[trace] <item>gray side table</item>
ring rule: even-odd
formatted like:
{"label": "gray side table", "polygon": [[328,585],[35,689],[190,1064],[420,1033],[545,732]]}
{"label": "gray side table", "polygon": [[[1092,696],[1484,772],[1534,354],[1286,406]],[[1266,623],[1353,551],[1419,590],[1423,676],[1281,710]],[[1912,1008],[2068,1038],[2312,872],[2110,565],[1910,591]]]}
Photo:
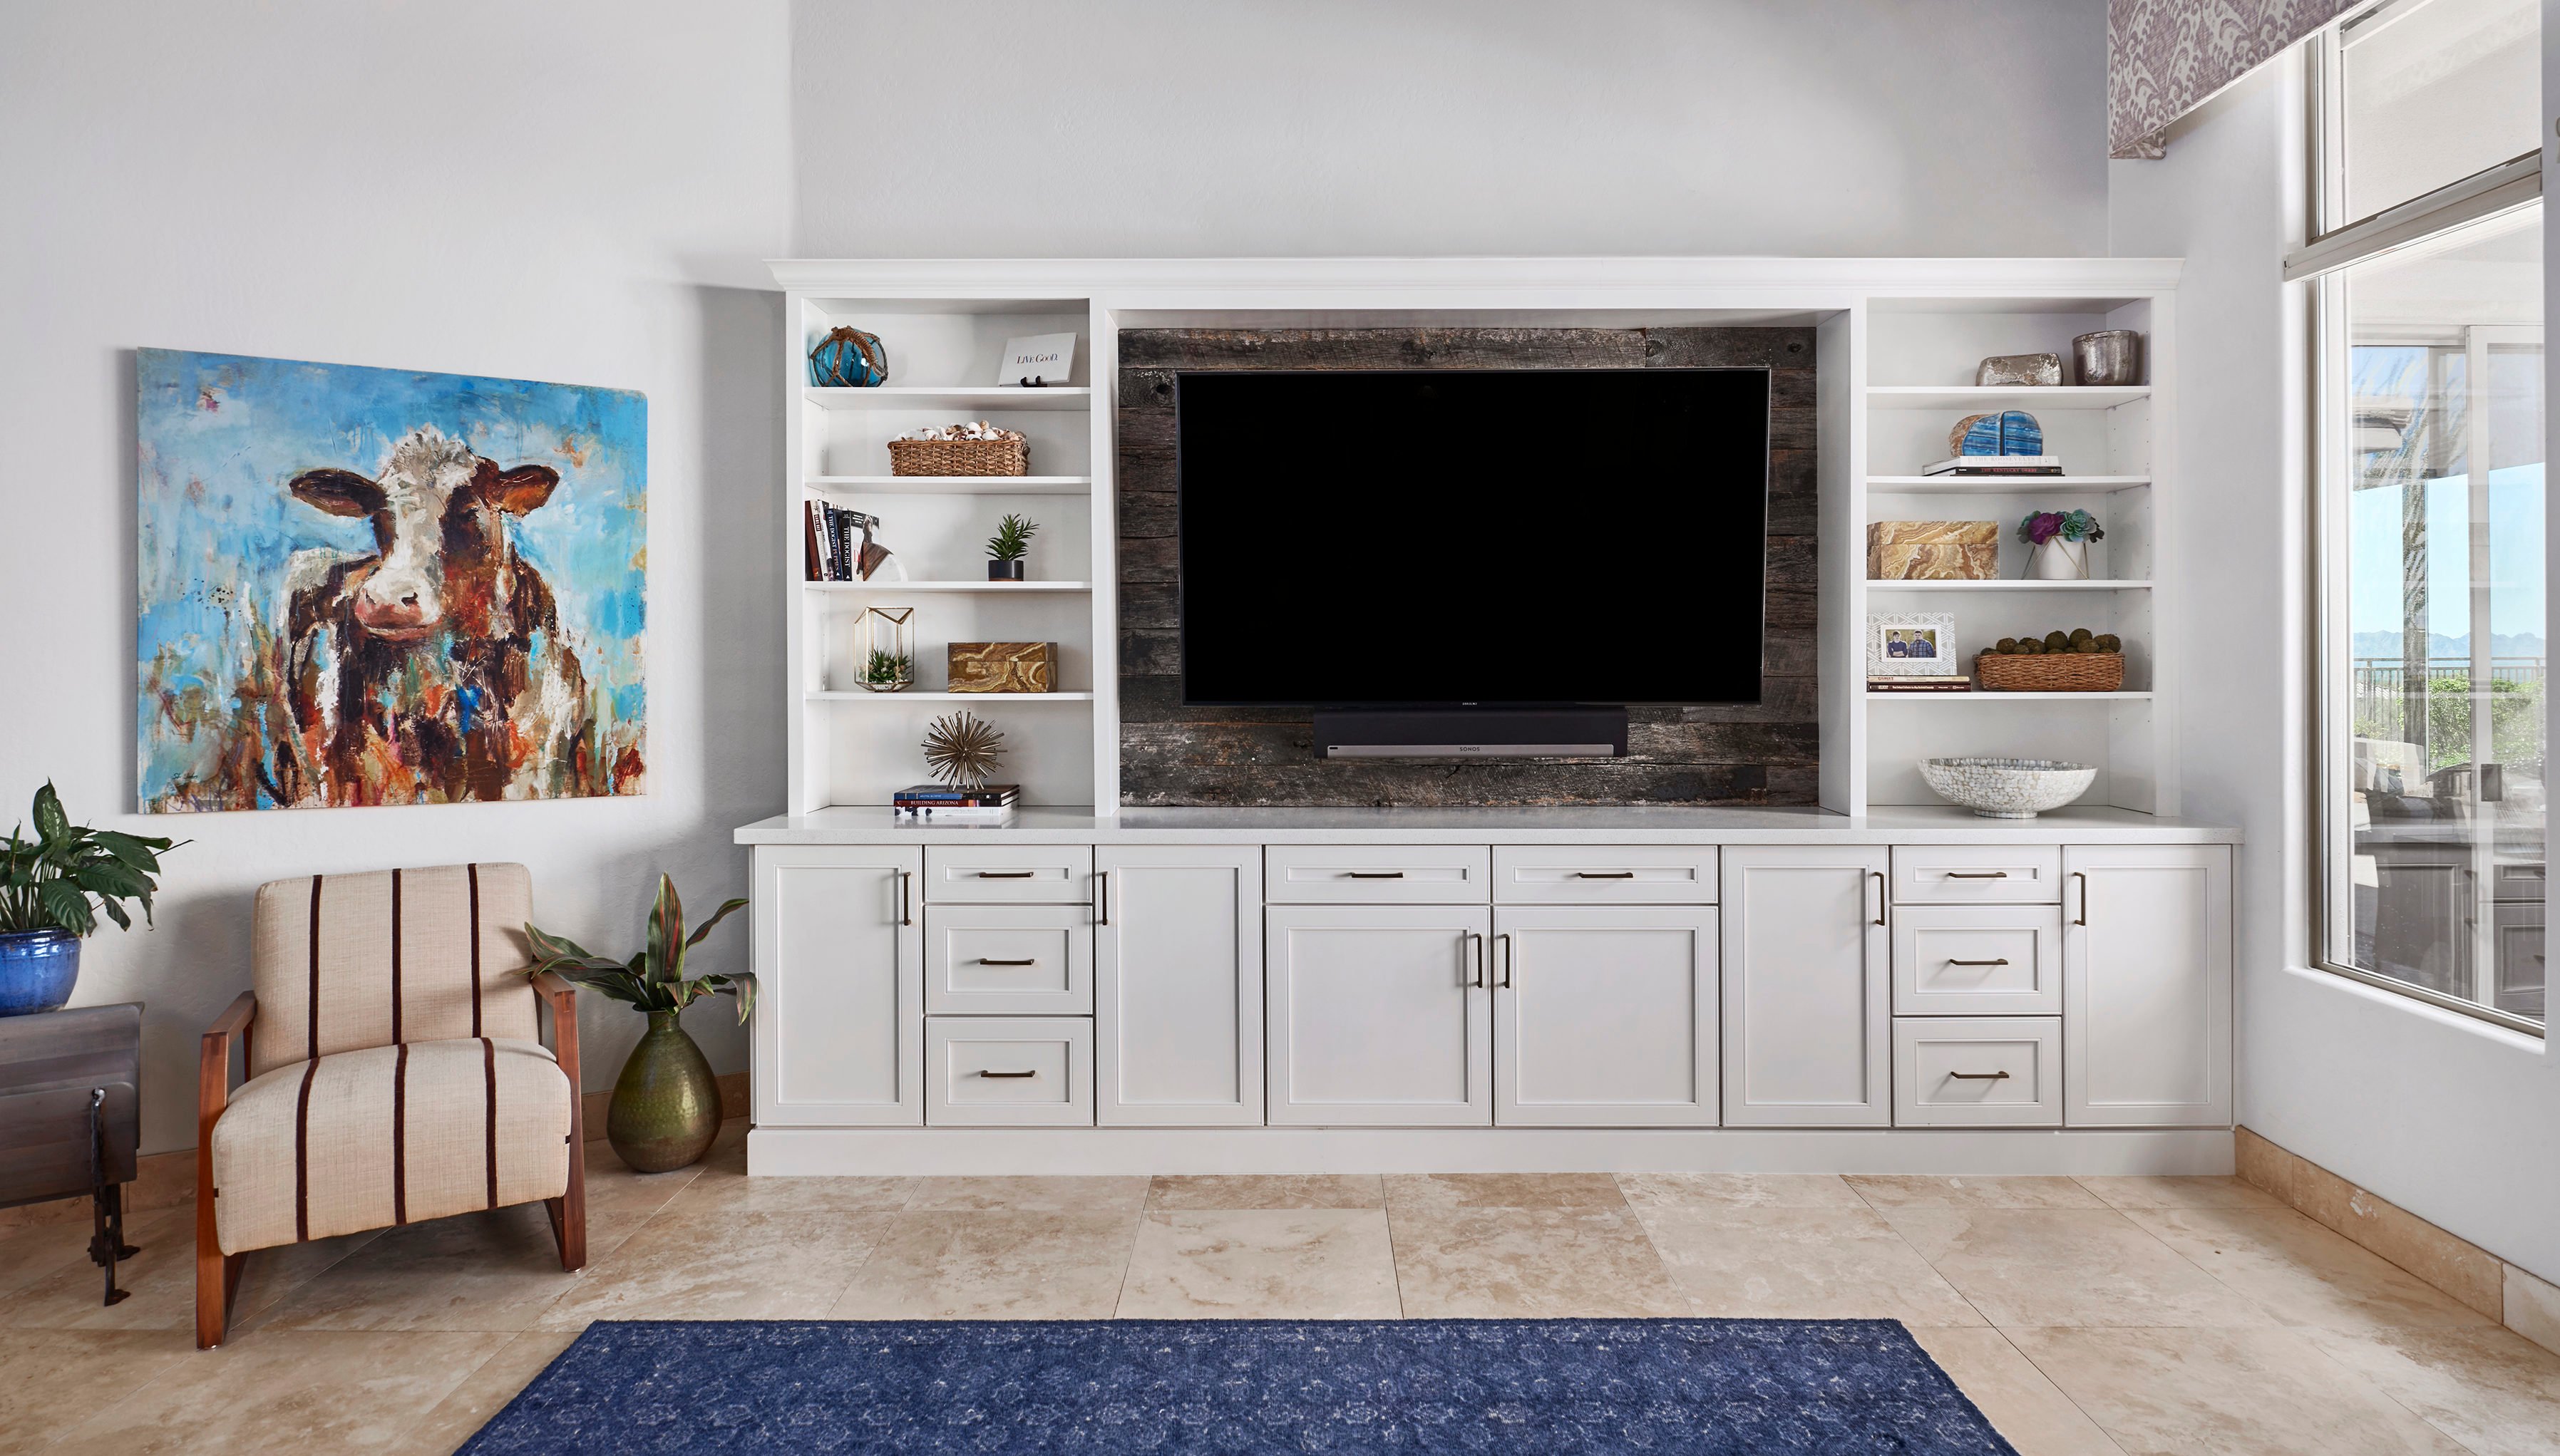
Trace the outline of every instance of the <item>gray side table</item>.
{"label": "gray side table", "polygon": [[115,1285],[114,1264],[140,1250],[124,1242],[120,1187],[136,1177],[141,1005],[123,1003],[0,1018],[0,1208],[86,1194],[92,1205],[91,1260],[103,1268],[104,1304],[112,1305],[128,1295]]}

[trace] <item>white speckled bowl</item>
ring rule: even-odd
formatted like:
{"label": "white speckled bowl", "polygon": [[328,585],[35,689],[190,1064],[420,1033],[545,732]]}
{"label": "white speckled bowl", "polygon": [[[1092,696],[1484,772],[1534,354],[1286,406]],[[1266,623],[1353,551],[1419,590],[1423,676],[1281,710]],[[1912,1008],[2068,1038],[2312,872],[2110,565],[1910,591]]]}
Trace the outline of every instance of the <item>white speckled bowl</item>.
{"label": "white speckled bowl", "polygon": [[2094,781],[2095,769],[2088,765],[2041,759],[1967,757],[1924,759],[1919,766],[1924,781],[1936,793],[1984,817],[2024,819],[2070,803],[2086,792]]}

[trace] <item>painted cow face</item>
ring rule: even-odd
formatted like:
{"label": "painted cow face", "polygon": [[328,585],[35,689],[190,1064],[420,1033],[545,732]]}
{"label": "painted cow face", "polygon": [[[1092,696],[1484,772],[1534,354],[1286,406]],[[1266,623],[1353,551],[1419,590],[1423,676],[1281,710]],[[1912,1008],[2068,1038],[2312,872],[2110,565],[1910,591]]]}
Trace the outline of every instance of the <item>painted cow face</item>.
{"label": "painted cow face", "polygon": [[364,633],[395,642],[419,641],[449,624],[459,631],[484,631],[499,572],[508,559],[506,516],[525,514],[546,503],[559,482],[558,472],[548,466],[526,465],[503,471],[461,442],[424,425],[397,443],[377,480],[330,468],[296,475],[288,487],[296,498],[330,514],[371,517],[379,554],[361,574],[351,574],[353,616]]}

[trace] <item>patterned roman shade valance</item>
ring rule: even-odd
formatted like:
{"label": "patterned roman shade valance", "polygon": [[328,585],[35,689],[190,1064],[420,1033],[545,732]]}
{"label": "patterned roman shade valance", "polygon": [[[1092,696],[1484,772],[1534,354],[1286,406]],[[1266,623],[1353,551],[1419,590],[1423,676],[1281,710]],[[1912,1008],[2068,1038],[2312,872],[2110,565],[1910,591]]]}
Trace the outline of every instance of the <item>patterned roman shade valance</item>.
{"label": "patterned roman shade valance", "polygon": [[2257,67],[2333,19],[2349,0],[2109,0],[2109,145],[2111,158],[2157,158],[2162,155],[2162,135],[2169,124]]}

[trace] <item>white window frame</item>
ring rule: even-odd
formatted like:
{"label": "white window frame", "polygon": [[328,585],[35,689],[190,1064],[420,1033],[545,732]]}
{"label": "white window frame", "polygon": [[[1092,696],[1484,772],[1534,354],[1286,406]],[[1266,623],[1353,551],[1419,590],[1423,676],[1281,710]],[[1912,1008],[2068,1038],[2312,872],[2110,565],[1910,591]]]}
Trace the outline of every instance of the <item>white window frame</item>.
{"label": "white window frame", "polygon": [[[2351,673],[2345,559],[2345,512],[2328,510],[2332,487],[2349,467],[2341,447],[2348,433],[2334,412],[2345,394],[2348,360],[2340,269],[2403,249],[2423,247],[2473,224],[2538,205],[2542,194],[2542,150],[2536,149],[2365,218],[2341,218],[2345,162],[2331,143],[2344,129],[2340,78],[2344,33],[2367,24],[2388,24],[2425,0],[2387,0],[2353,10],[2302,43],[2307,116],[2306,199],[2310,238],[2283,260],[2286,284],[2305,288],[2312,369],[2310,529],[2313,644],[2310,666],[2310,960],[2314,967],[2406,997],[2536,1037],[2546,1036],[2546,1023],[2335,960],[2329,954],[2332,935],[2353,936],[2352,905],[2331,905],[2332,865],[2353,861],[2353,825],[2332,806],[2345,802],[2338,780],[2352,773],[2351,724],[2335,721],[2347,697],[2335,679],[2339,669]],[[2463,346],[2477,354],[2485,340],[2449,337],[2413,342]]]}

